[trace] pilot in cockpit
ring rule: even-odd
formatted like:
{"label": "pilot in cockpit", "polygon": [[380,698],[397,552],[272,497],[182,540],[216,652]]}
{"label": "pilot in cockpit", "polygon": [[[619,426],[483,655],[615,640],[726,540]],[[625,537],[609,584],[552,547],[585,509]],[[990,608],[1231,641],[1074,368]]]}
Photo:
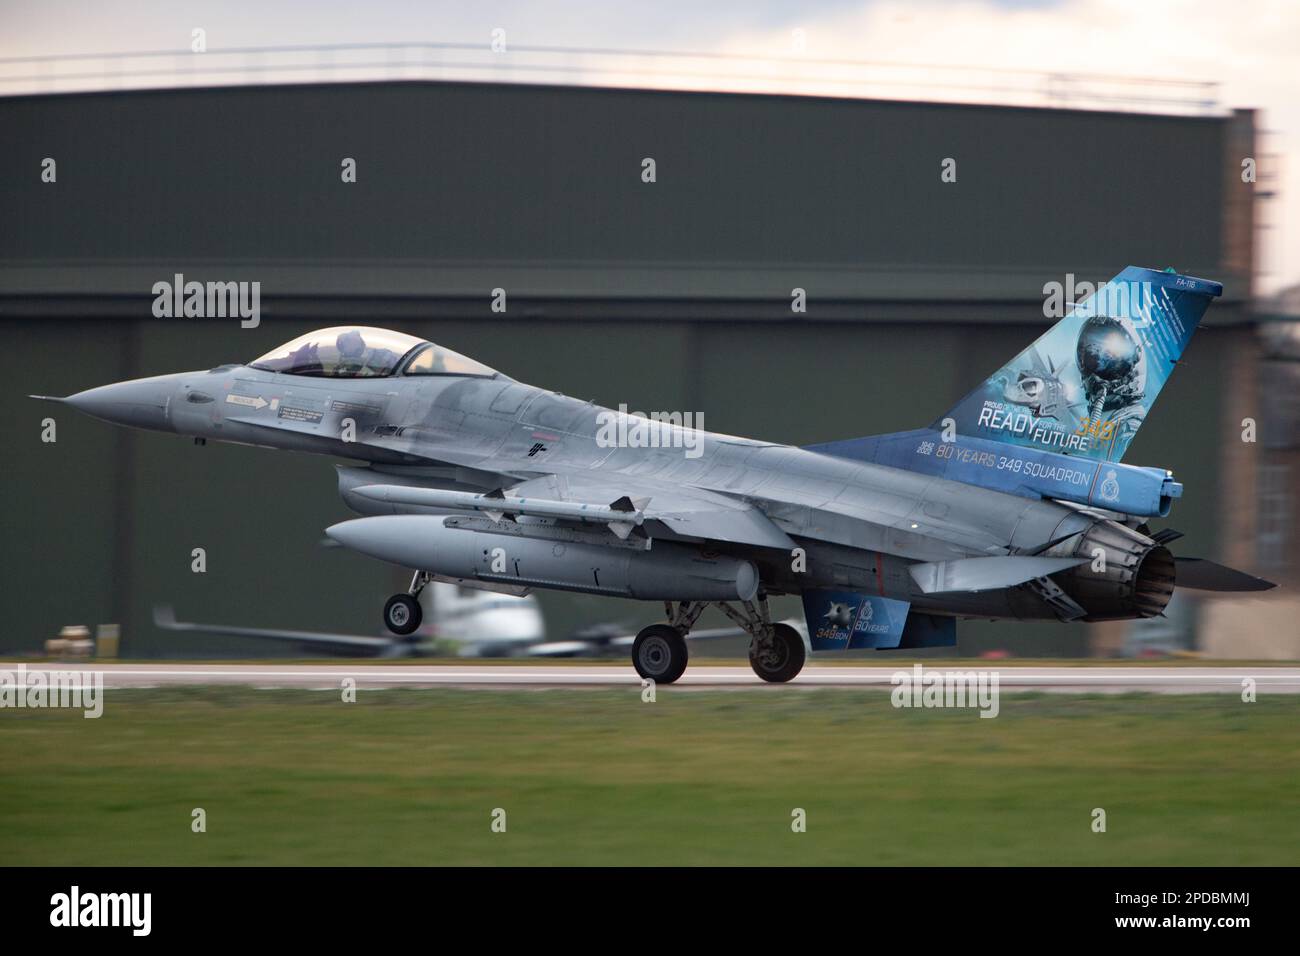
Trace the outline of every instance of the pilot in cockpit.
{"label": "pilot in cockpit", "polygon": [[367,346],[361,332],[356,329],[349,329],[337,335],[336,344],[338,358],[335,374],[360,376],[384,374],[394,367],[400,356],[386,348],[371,348]]}

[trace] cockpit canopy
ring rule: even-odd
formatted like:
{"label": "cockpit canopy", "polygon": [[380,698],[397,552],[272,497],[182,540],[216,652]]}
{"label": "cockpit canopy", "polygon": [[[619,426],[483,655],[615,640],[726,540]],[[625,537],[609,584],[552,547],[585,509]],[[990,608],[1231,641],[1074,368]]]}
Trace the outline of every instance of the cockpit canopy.
{"label": "cockpit canopy", "polygon": [[323,329],[299,337],[269,352],[249,365],[254,368],[291,375],[334,378],[362,378],[390,376],[399,373],[410,376],[447,375],[490,377],[498,375],[493,369],[453,351],[406,334],[377,328],[348,326]]}

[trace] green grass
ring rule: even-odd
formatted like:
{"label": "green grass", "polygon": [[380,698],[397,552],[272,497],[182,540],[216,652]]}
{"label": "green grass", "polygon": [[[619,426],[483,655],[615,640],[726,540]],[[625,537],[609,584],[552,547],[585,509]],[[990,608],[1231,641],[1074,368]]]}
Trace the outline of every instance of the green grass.
{"label": "green grass", "polygon": [[[190,688],[109,692],[103,718],[85,721],[77,711],[0,711],[0,841],[7,864],[1069,864],[1284,864],[1300,860],[1300,696],[1266,696],[1249,705],[1235,697],[1003,695],[998,719],[979,719],[974,711],[895,711],[884,693],[836,690],[727,693],[660,690],[656,704],[641,703],[638,690],[504,692],[449,690],[363,691],[355,704],[321,692]],[[507,833],[491,833],[490,814],[497,806],[507,810]],[[1090,831],[1092,808],[1107,810],[1108,833]],[[190,832],[191,809],[207,810],[207,833]],[[807,833],[791,833],[791,810],[807,810]]]}

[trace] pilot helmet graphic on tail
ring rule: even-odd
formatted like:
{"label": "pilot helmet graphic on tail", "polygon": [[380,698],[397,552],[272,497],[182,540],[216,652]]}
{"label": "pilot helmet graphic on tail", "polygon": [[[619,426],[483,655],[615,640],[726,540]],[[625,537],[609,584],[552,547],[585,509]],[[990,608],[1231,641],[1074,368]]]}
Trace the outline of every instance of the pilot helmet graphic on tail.
{"label": "pilot helmet graphic on tail", "polygon": [[1070,313],[931,426],[942,430],[945,419],[952,419],[959,434],[1107,461],[1120,460],[1185,348],[1212,298],[1222,295],[1221,283],[1130,266],[1074,308]]}

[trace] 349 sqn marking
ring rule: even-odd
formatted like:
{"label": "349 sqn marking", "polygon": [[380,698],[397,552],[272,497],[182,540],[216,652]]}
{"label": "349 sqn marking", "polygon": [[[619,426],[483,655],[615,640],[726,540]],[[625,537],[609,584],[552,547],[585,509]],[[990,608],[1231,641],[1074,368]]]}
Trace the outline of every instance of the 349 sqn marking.
{"label": "349 sqn marking", "polygon": [[1094,437],[1101,441],[1108,441],[1113,437],[1117,424],[1114,420],[1104,420],[1082,419],[1075,435],[1086,435]]}

